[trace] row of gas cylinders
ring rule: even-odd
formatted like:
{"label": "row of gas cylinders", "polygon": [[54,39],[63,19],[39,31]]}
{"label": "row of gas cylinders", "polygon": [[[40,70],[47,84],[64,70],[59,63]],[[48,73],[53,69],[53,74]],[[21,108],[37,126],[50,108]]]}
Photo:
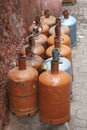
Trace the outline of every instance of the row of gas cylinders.
{"label": "row of gas cylinders", "polygon": [[[73,16],[69,16],[68,10],[63,11],[64,15],[63,17],[62,15],[62,24],[61,23],[61,19],[57,17],[57,19],[49,14],[49,10],[45,10],[44,12],[44,16],[40,17],[36,15],[35,20],[29,28],[29,32],[30,34],[26,39],[26,45],[25,45],[21,48],[20,53],[18,56],[18,59],[15,67],[9,71],[7,76],[8,78],[9,99],[10,103],[10,110],[18,116],[26,116],[35,114],[39,108],[40,114],[40,118],[44,121],[51,124],[60,124],[66,122],[70,117],[70,97],[72,89],[73,72],[72,65],[72,61],[71,46],[77,45],[76,44],[76,29],[75,31],[76,25],[76,20]],[[61,25],[64,23],[68,23],[66,24],[70,26]],[[69,21],[72,19],[71,24]]]}

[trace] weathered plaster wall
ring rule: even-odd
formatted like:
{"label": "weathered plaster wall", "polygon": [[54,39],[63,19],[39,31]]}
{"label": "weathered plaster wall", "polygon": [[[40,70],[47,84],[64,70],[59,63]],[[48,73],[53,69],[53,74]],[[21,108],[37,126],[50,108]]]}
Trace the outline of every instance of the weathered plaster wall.
{"label": "weathered plaster wall", "polygon": [[9,115],[8,117],[7,101],[8,97],[7,92],[7,72],[12,68],[13,68],[12,64],[17,57],[17,53],[23,42],[23,38],[25,37],[27,33],[26,33],[24,21],[21,14],[21,4],[19,0],[3,0],[1,1],[0,2],[0,130],[1,130],[2,126],[6,124],[8,120]]}

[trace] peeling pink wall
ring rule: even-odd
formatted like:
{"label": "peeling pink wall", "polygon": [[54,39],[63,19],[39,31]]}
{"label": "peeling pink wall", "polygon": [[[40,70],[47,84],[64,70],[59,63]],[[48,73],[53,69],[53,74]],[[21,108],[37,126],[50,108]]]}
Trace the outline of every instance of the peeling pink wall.
{"label": "peeling pink wall", "polygon": [[4,0],[0,1],[0,130],[2,129],[3,125],[6,125],[9,119],[8,112],[8,108],[7,106],[8,102],[7,83],[7,74],[10,69],[13,68],[13,64],[12,64],[17,58],[17,54],[19,50],[20,47],[22,46],[23,42],[22,42],[27,33],[26,32],[25,27],[25,23],[23,18],[21,14],[21,5],[20,0]]}
{"label": "peeling pink wall", "polygon": [[62,0],[37,0],[36,6],[41,9],[44,10],[46,9],[59,11],[61,7],[62,3]]}
{"label": "peeling pink wall", "polygon": [[27,28],[32,21],[33,21],[35,16],[37,12],[37,10],[36,6],[37,0],[25,0],[27,1],[23,0],[19,0],[21,1],[22,9],[22,14],[26,22],[27,26]]}

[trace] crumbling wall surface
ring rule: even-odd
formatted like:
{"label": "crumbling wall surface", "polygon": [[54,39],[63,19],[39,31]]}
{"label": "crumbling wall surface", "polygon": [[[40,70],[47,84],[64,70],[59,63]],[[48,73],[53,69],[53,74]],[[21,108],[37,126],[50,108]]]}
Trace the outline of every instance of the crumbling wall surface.
{"label": "crumbling wall surface", "polygon": [[37,5],[36,3],[37,8],[43,9],[43,10],[47,9],[52,10],[60,11],[61,6],[62,2],[62,0],[37,0]]}
{"label": "crumbling wall surface", "polygon": [[22,45],[23,45],[24,39],[26,37],[27,33],[25,29],[25,23],[23,17],[22,19],[21,10],[21,5],[20,0],[0,0],[0,130],[2,129],[3,125],[6,125],[8,121],[8,112],[7,101],[8,97],[7,90],[7,74],[10,69],[13,68],[14,62],[17,58],[17,54],[19,51]]}
{"label": "crumbling wall surface", "polygon": [[[35,15],[38,13],[38,9],[36,5],[37,1],[38,0],[25,0],[27,1],[23,0],[19,0],[21,1],[21,3],[22,7],[21,5],[22,10],[22,14],[24,18],[27,25],[27,30],[28,28],[28,27],[34,19]],[[40,10],[40,9],[39,8],[39,10]]]}
{"label": "crumbling wall surface", "polygon": [[36,5],[36,9],[40,10],[41,12],[47,9],[49,9],[50,13],[56,17],[58,17],[60,14],[61,9],[62,5],[62,0],[37,0]]}

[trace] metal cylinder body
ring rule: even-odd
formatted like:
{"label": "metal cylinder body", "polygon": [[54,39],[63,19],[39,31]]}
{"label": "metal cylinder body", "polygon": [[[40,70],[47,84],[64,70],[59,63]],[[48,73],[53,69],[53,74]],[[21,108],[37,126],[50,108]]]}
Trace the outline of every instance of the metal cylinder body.
{"label": "metal cylinder body", "polygon": [[[61,34],[60,38],[61,40],[61,44],[67,45],[67,46],[71,47],[71,41],[69,36],[65,34]],[[54,39],[55,35],[54,34],[52,35],[48,38],[48,46],[50,46],[54,45]]]}
{"label": "metal cylinder body", "polygon": [[31,66],[37,70],[39,72],[40,69],[43,62],[43,60],[39,55],[35,55],[35,54],[31,52],[33,51],[29,49],[29,47],[27,47],[26,49],[25,47],[26,53],[26,62],[27,66]]}
{"label": "metal cylinder body", "polygon": [[62,20],[63,19],[61,24],[69,27],[70,28],[70,32],[71,44],[72,48],[74,46],[76,46],[76,30],[77,32],[76,27],[77,21],[75,17],[71,16],[65,17],[66,16],[62,16]]}
{"label": "metal cylinder body", "polygon": [[[37,35],[35,38],[34,36],[35,44],[39,44],[43,46],[45,50],[47,47],[47,39],[48,39],[46,35],[42,34]],[[26,41],[28,44],[28,38],[27,36]]]}
{"label": "metal cylinder body", "polygon": [[44,14],[41,18],[42,23],[46,24],[50,27],[53,27],[51,26],[55,25],[56,17],[55,17],[51,15],[50,16],[50,12],[47,8],[44,12]]}
{"label": "metal cylinder body", "polygon": [[[67,58],[61,57],[59,59],[59,70],[62,70],[68,73],[71,77],[72,79],[72,70],[71,63]],[[46,59],[43,64],[46,64],[46,71],[49,70],[51,70],[51,62],[53,58],[52,57],[47,59]]]}
{"label": "metal cylinder body", "polygon": [[43,63],[43,59],[39,56],[38,55],[34,55],[30,57],[27,57],[27,58],[26,62],[28,66],[32,66],[34,68],[39,72],[42,64]]}
{"label": "metal cylinder body", "polygon": [[8,85],[9,95],[10,107],[11,111],[17,115],[18,116],[23,116],[32,115],[36,112],[38,108],[37,97],[37,83],[38,73],[34,68],[27,66],[26,65],[26,69],[25,67],[24,69],[22,65],[20,69],[20,67],[17,67],[9,71],[7,77],[8,75]]}
{"label": "metal cylinder body", "polygon": [[[70,31],[69,27],[68,27],[64,25],[63,24],[60,28],[60,30],[62,34],[66,34],[66,35],[70,36]],[[49,33],[50,35],[55,34],[55,26],[54,26],[49,29]]]}
{"label": "metal cylinder body", "polygon": [[[48,35],[49,30],[49,26],[48,25],[43,23],[42,25],[41,23],[42,29],[41,33],[47,35]],[[35,28],[35,23],[33,22],[29,27],[29,32],[32,33],[33,31],[34,26]],[[40,30],[40,27],[39,28]]]}
{"label": "metal cylinder body", "polygon": [[[43,58],[44,58],[45,52],[45,50],[43,46],[39,44],[35,44],[34,48],[33,46],[32,48],[32,52],[37,55],[38,55]],[[27,44],[21,48],[21,53],[25,55],[26,54],[25,49],[26,48],[28,47],[28,44]]]}
{"label": "metal cylinder body", "polygon": [[40,113],[40,117],[44,122],[52,124],[60,124],[65,122],[69,120],[70,116],[70,92],[71,80],[69,75],[65,72],[59,70],[59,72],[55,74],[52,74],[51,71],[47,71],[42,73],[39,77],[39,99]]}
{"label": "metal cylinder body", "polygon": [[[65,45],[61,45],[60,51],[60,55],[66,58],[71,61],[72,61],[71,48]],[[47,58],[53,57],[52,56],[52,51],[55,46],[53,46],[55,45],[51,46],[46,50],[46,54]]]}

